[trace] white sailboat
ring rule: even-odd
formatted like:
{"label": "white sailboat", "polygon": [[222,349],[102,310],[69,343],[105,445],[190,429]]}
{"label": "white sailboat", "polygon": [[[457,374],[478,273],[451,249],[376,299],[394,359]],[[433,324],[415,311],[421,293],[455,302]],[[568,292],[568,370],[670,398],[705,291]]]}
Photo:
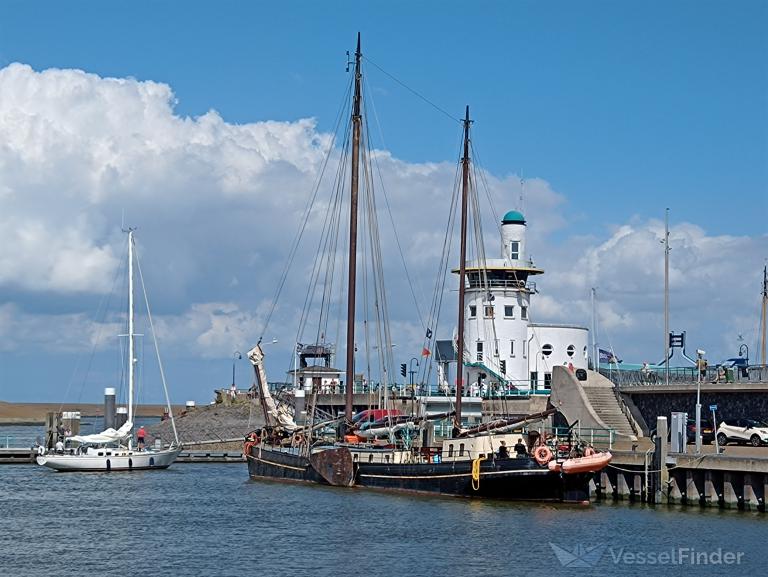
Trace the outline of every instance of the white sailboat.
{"label": "white sailboat", "polygon": [[[63,452],[43,452],[36,457],[37,464],[61,471],[122,471],[156,469],[164,469],[171,465],[182,450],[177,433],[156,341],[155,346],[168,412],[170,416],[175,440],[168,448],[134,448],[132,438],[134,411],[135,368],[134,295],[134,238],[132,228],[128,233],[128,412],[127,421],[118,429],[109,428],[100,433],[88,435],[76,435],[68,438]],[[144,295],[150,326],[152,326],[152,319],[145,292]]]}

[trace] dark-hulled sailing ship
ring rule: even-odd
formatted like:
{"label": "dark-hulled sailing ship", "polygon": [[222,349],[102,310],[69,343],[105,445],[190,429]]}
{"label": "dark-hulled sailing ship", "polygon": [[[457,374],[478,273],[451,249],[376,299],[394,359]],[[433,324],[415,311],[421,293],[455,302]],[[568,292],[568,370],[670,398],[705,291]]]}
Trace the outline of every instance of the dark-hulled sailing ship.
{"label": "dark-hulled sailing ship", "polygon": [[[267,426],[248,434],[244,447],[250,477],[343,486],[498,499],[581,502],[589,499],[589,480],[610,461],[610,453],[599,453],[583,443],[569,438],[565,444],[550,447],[541,440],[536,446],[512,449],[521,435],[512,432],[550,417],[555,409],[514,419],[499,419],[470,429],[462,426],[463,370],[457,370],[455,410],[448,414],[425,416],[403,415],[391,410],[378,422],[356,423],[353,417],[353,384],[355,372],[355,315],[356,311],[358,192],[362,121],[362,84],[360,35],[355,53],[351,123],[351,142],[348,263],[345,411],[344,417],[314,421],[319,386],[314,387],[308,409],[308,422],[298,424],[291,403],[271,394],[267,380],[262,349],[258,344],[247,354],[255,369],[258,392]],[[468,201],[470,181],[469,133],[471,124],[468,106],[463,121],[463,156],[461,160],[461,239],[459,271],[457,351],[464,351],[464,308],[466,276]],[[452,433],[439,441],[434,440],[435,421],[452,421]]]}

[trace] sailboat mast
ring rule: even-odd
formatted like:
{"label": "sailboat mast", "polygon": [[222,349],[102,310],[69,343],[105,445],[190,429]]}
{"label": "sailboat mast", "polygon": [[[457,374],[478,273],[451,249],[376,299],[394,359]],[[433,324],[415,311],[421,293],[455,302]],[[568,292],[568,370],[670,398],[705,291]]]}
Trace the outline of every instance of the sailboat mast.
{"label": "sailboat mast", "polygon": [[135,358],[134,343],[134,291],[133,248],[133,230],[129,230],[128,235],[128,338],[128,421],[133,423],[133,403]]}
{"label": "sailboat mast", "polygon": [[467,223],[469,176],[469,129],[470,125],[469,108],[467,105],[464,122],[464,142],[462,164],[462,201],[460,243],[459,288],[457,346],[457,363],[455,415],[454,420],[456,431],[461,429],[461,407],[464,372],[464,346],[465,292]]}
{"label": "sailboat mast", "polygon": [[345,415],[347,420],[351,422],[353,410],[354,360],[355,346],[355,314],[357,247],[359,156],[362,120],[361,115],[361,48],[360,33],[358,33],[355,61],[354,95],[352,117],[352,130],[351,186],[350,209],[348,291],[346,357]]}
{"label": "sailboat mast", "polygon": [[768,364],[766,361],[766,318],[768,311],[768,267],[764,266],[764,274],[762,296],[762,334],[761,351],[762,365],[765,366]]}

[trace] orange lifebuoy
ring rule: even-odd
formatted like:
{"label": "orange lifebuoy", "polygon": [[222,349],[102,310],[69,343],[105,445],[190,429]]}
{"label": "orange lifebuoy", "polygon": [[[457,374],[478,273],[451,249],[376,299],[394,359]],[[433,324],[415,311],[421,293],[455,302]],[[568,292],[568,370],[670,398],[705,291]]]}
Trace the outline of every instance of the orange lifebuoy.
{"label": "orange lifebuoy", "polygon": [[591,447],[587,447],[584,452],[584,456],[588,457],[593,455],[595,454],[595,450]]}
{"label": "orange lifebuoy", "polygon": [[546,446],[541,446],[534,450],[534,458],[541,466],[547,463],[551,460],[553,455],[550,449]]}

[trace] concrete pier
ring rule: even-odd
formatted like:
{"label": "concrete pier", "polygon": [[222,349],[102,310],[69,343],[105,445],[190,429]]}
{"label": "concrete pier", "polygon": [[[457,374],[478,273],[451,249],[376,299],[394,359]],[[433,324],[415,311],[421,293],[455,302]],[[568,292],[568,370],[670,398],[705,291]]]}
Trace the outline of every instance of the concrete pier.
{"label": "concrete pier", "polygon": [[[725,510],[745,510],[765,512],[765,497],[768,484],[768,452],[762,457],[715,454],[673,454],[661,456],[657,451],[648,458],[645,453],[637,451],[615,451],[613,460],[607,468],[595,475],[596,495],[598,500],[609,499],[623,501],[718,508]],[[657,467],[658,462],[663,462],[665,466]],[[665,453],[666,443],[660,449]]]}

